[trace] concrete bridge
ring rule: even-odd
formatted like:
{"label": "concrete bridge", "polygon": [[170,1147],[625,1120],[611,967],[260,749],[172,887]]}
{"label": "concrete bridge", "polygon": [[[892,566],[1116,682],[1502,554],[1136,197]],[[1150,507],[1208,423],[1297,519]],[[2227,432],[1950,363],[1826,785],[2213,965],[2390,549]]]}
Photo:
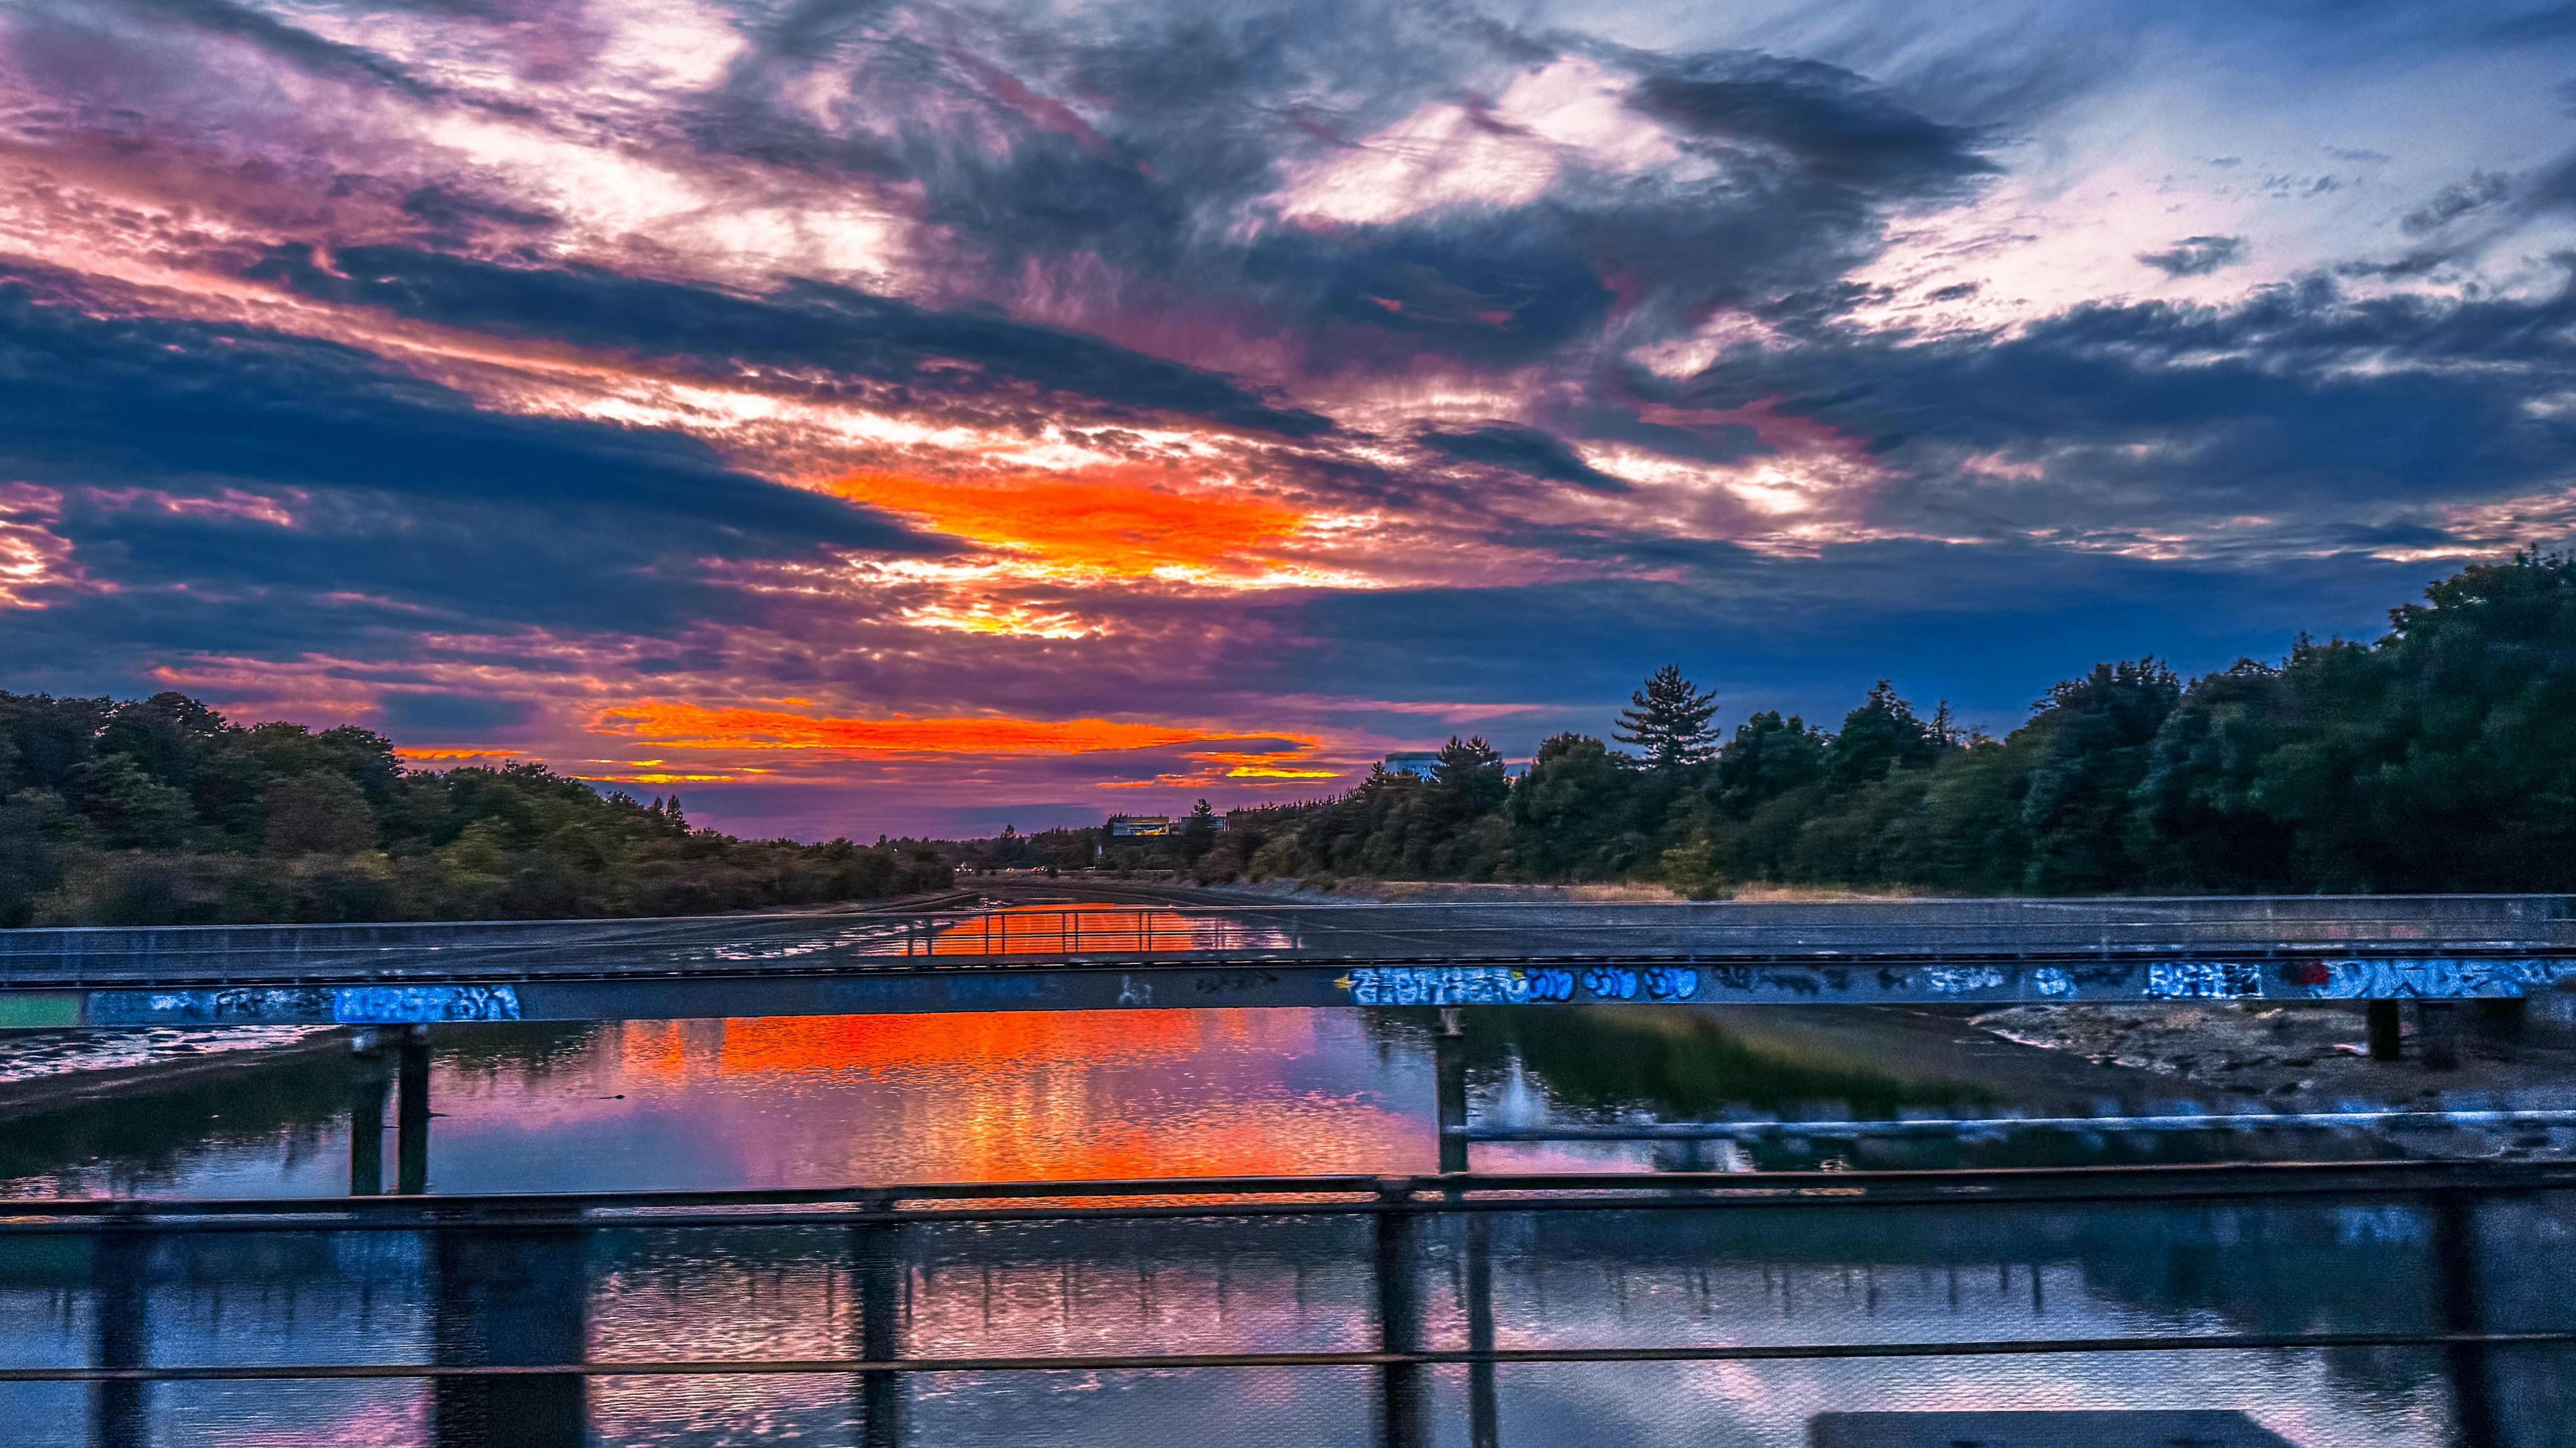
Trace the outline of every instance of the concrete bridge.
{"label": "concrete bridge", "polygon": [[830,911],[638,920],[0,930],[0,1029],[248,1023],[412,1024],[464,1020],[593,1020],[1061,1009],[1467,1005],[2131,1003],[2190,999],[2355,1000],[2522,999],[2576,974],[2576,901],[2554,895],[1889,901],[1780,904],[1038,904],[907,911]]}

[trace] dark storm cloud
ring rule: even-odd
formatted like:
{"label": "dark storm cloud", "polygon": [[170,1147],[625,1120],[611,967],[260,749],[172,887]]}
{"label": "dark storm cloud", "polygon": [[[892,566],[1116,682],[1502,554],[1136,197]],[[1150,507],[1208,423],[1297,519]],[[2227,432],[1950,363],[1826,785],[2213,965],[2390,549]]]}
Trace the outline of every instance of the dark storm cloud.
{"label": "dark storm cloud", "polygon": [[309,73],[330,79],[380,85],[419,100],[443,95],[441,88],[418,79],[397,63],[373,51],[337,42],[284,22],[264,12],[224,0],[118,0],[122,7],[245,41]]}
{"label": "dark storm cloud", "polygon": [[1629,491],[1629,483],[1590,467],[1564,440],[1546,432],[1509,423],[1491,423],[1478,427],[1453,431],[1433,431],[1422,434],[1419,441],[1433,450],[1456,460],[1510,469],[1534,477],[1612,492]]}
{"label": "dark storm cloud", "polygon": [[1937,189],[1996,169],[1978,150],[1982,138],[1965,129],[1940,123],[1916,113],[1848,71],[1821,63],[1746,52],[1705,55],[1641,81],[1632,101],[1641,110],[1711,141],[1775,147],[1815,175],[1829,181],[1894,192]]}
{"label": "dark storm cloud", "polygon": [[2176,278],[2205,275],[2242,262],[2247,256],[2246,239],[2240,236],[2202,235],[2184,238],[2163,250],[2139,253],[2136,260]]}
{"label": "dark storm cloud", "polygon": [[538,338],[691,362],[708,371],[731,376],[745,366],[835,372],[852,378],[923,387],[929,399],[997,392],[1004,381],[1080,395],[1139,416],[1183,414],[1228,427],[1303,439],[1332,430],[1329,421],[1312,412],[1272,406],[1227,377],[1120,348],[1087,336],[971,312],[934,310],[844,287],[797,281],[765,297],[749,297],[586,267],[555,269],[500,265],[426,251],[380,246],[341,248],[326,269],[308,248],[280,248],[248,273],[330,301],[383,308],[405,317],[511,337]]}
{"label": "dark storm cloud", "polygon": [[822,560],[821,548],[937,554],[951,547],[860,510],[728,469],[695,442],[605,425],[482,413],[461,396],[333,344],[192,322],[94,318],[21,282],[0,289],[0,476],[61,491],[47,529],[67,542],[86,588],[9,622],[29,660],[190,655],[397,657],[417,649],[422,631],[677,634],[700,626],[754,621],[766,605],[709,577],[709,561]]}
{"label": "dark storm cloud", "polygon": [[2408,235],[2420,235],[2436,230],[2461,217],[2503,201],[2511,191],[2508,179],[2498,172],[2475,171],[2467,178],[2444,187],[2422,205],[2408,212],[2400,222]]}
{"label": "dark storm cloud", "polygon": [[104,486],[239,479],[267,486],[357,488],[436,502],[476,500],[572,509],[606,506],[621,514],[688,526],[711,552],[831,543],[862,549],[916,550],[936,546],[878,516],[725,468],[707,446],[678,437],[604,425],[483,412],[454,391],[395,371],[367,353],[319,341],[196,322],[92,318],[67,303],[44,303],[25,282],[0,282],[0,371],[12,380],[0,393],[0,458],[14,477],[57,485]]}
{"label": "dark storm cloud", "polygon": [[[2216,551],[2230,544],[2228,518],[2266,516],[2260,546],[2362,550],[2384,541],[2351,524],[2354,510],[2413,508],[2524,495],[2563,486],[2565,457],[2576,453],[2576,425],[2529,409],[2529,396],[2576,386],[2576,292],[2525,300],[2448,301],[2402,295],[2352,299],[2320,280],[2219,309],[2158,303],[2085,306],[2032,324],[2007,339],[1982,336],[1906,344],[1858,335],[1781,357],[1730,358],[1696,379],[1688,393],[1714,406],[1778,396],[1784,409],[1864,440],[1894,479],[1870,504],[1873,522],[2006,539],[2036,528],[2129,530],[2199,538]],[[1961,460],[1991,453],[2043,467],[2035,479],[1960,470]]]}
{"label": "dark storm cloud", "polygon": [[384,727],[402,737],[436,738],[473,737],[526,723],[536,715],[537,707],[533,701],[405,690],[387,692],[379,697],[378,706]]}

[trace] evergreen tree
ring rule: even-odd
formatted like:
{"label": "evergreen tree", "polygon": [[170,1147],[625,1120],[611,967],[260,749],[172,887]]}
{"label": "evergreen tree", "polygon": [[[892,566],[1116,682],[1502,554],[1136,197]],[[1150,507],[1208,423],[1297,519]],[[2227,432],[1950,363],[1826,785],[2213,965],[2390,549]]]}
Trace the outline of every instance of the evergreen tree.
{"label": "evergreen tree", "polygon": [[1674,665],[1667,664],[1650,676],[1643,688],[1632,694],[1631,708],[1621,711],[1613,738],[1640,748],[1650,768],[1668,770],[1703,764],[1715,754],[1714,736],[1708,724],[1718,708],[1714,695],[1700,692]]}
{"label": "evergreen tree", "polygon": [[1503,757],[1480,735],[1462,741],[1453,735],[1439,753],[1433,781],[1454,811],[1463,815],[1480,814],[1501,804],[1508,788]]}
{"label": "evergreen tree", "polygon": [[1880,680],[1871,688],[1863,705],[1849,714],[1826,752],[1826,782],[1837,791],[1849,791],[1886,776],[1892,769],[1919,767],[1933,763],[1944,752],[1945,744],[1932,725],[1915,713],[1909,702],[1896,695],[1889,680]]}

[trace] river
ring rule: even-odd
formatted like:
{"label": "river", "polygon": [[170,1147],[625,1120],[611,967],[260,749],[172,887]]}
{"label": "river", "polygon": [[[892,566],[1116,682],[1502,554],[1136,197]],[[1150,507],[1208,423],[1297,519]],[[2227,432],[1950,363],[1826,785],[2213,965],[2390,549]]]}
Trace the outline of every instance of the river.
{"label": "river", "polygon": [[[151,1363],[428,1361],[460,1320],[533,1322],[587,1360],[824,1357],[855,1352],[867,1293],[894,1291],[890,1331],[906,1356],[1367,1348],[1378,1308],[1365,1218],[911,1224],[869,1249],[846,1227],[612,1228],[479,1266],[462,1234],[251,1232],[137,1239],[0,1235],[0,1366],[83,1364],[111,1350]],[[676,1189],[1433,1170],[1436,1020],[1428,1012],[1276,1009],[436,1027],[431,1036],[431,1193]],[[2408,1333],[2442,1316],[2438,1218],[2420,1203],[2329,1199],[2251,1203],[2096,1203],[1909,1210],[1523,1213],[1431,1218],[1409,1251],[1433,1344],[1466,1341],[1465,1284],[1483,1282],[1497,1346],[1966,1342],[2225,1332]],[[1799,1446],[1834,1412],[2191,1411],[2206,1442],[2429,1446],[2460,1439],[2454,1365],[2435,1347],[2357,1347],[1504,1366],[1493,1378],[1494,1442]],[[2038,1112],[2155,1107],[2156,1079],[2093,1071],[1926,1014],[1635,1009],[1537,1014],[1502,1008],[1465,1015],[1471,1116],[1499,1126],[1781,1115]],[[1375,1368],[914,1374],[893,1407],[846,1375],[601,1377],[567,1389],[578,1431],[597,1444],[1376,1443],[1387,1409]],[[0,1125],[0,1190],[11,1196],[330,1197],[349,1190],[351,1103],[389,1062],[335,1048]],[[500,1445],[531,1429],[459,1418],[417,1380],[0,1385],[0,1444]],[[2246,1151],[2246,1142],[2157,1137],[2148,1146],[2061,1133],[1964,1146],[1783,1142],[1676,1162],[1672,1143],[1479,1143],[1478,1169],[1982,1165]],[[2575,1211],[2550,1195],[2478,1208],[2490,1316],[2562,1326]],[[2504,1349],[2485,1367],[2525,1416],[2560,1400],[2564,1348]],[[1427,1376],[1428,1443],[1469,1444],[1471,1374],[1443,1366]],[[2551,1422],[2499,1442],[2565,1448],[2570,1429]],[[2380,1144],[2339,1139],[2300,1148],[2375,1155]]]}

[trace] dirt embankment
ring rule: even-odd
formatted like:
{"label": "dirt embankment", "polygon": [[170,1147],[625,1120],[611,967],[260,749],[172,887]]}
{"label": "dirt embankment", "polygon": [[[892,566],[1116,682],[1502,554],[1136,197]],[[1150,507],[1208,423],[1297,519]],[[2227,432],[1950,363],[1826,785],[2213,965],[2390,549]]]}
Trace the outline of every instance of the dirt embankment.
{"label": "dirt embankment", "polygon": [[2432,1007],[2448,1011],[2459,1064],[2438,1069],[2428,1064],[2422,1012],[2410,1005],[2402,1059],[2377,1061],[2367,1055],[2364,1010],[2358,1003],[2219,1003],[2160,1006],[2014,1006],[1974,1014],[1969,1023],[2009,1039],[2292,1110],[2332,1110],[2342,1106],[2425,1106],[2469,1096],[2508,1099],[2517,1106],[2576,1105],[2576,1028],[2552,1000],[2539,1000],[2511,1017],[2470,1002]]}
{"label": "dirt embankment", "polygon": [[[283,1060],[349,1052],[353,1029],[332,1027],[209,1051],[190,1037],[205,1034],[172,1029],[160,1032],[172,1038],[140,1053],[145,1059],[126,1061],[127,1051],[104,1057],[79,1050],[95,1032],[26,1033],[0,1047],[22,1053],[47,1052],[59,1057],[55,1068],[0,1081],[0,1121],[62,1110],[95,1102],[214,1082],[263,1070]],[[117,1060],[119,1064],[94,1064],[101,1059]]]}

